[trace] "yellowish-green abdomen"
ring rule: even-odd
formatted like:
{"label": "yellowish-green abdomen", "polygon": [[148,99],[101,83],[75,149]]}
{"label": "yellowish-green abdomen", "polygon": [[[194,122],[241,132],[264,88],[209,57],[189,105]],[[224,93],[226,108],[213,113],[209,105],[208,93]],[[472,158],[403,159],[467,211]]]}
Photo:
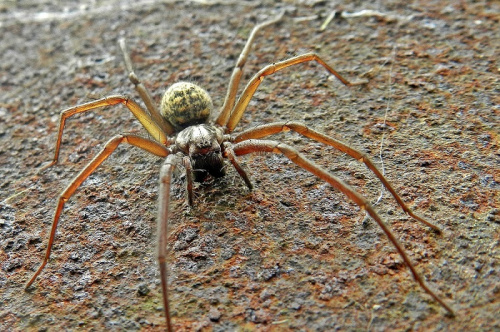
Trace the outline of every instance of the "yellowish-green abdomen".
{"label": "yellowish-green abdomen", "polygon": [[195,84],[187,82],[177,82],[168,88],[163,97],[161,103],[161,115],[173,125],[179,129],[183,129],[192,125],[205,123],[209,117],[213,107],[211,98],[205,90]]}

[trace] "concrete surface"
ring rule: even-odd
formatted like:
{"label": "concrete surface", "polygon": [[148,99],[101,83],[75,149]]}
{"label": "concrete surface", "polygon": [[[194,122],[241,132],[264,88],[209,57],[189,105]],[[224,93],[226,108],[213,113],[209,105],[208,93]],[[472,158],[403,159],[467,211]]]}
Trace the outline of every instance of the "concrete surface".
{"label": "concrete surface", "polygon": [[[52,158],[60,109],[118,92],[140,100],[127,79],[116,41],[125,36],[137,71],[158,102],[166,87],[179,79],[193,81],[208,89],[217,108],[222,104],[231,70],[253,26],[287,8],[287,19],[259,34],[247,65],[245,79],[268,63],[313,50],[350,80],[370,79],[366,87],[345,88],[316,64],[304,64],[273,75],[263,82],[237,130],[261,123],[289,119],[300,120],[369,154],[381,168],[381,156],[386,176],[415,211],[438,224],[445,231],[441,237],[406,216],[386,192],[376,206],[431,287],[458,312],[453,319],[418,286],[381,230],[353,203],[321,181],[278,156],[255,155],[242,158],[256,187],[251,194],[233,170],[222,180],[196,187],[196,208],[186,208],[183,178],[175,180],[172,220],[171,295],[174,324],[177,330],[246,331],[331,330],[408,331],[499,330],[499,120],[499,2],[490,1],[411,1],[357,2],[342,6],[330,1],[141,1],[129,6],[127,1],[108,0],[87,2],[62,1],[52,6],[49,1],[5,1],[0,3],[0,276],[0,330],[25,331],[86,330],[161,330],[165,328],[155,253],[157,183],[160,160],[136,148],[122,147],[70,199],[63,213],[51,261],[28,293],[23,286],[43,259],[58,194],[112,135],[119,133],[147,134],[124,107],[113,107],[83,114],[67,121],[59,164],[39,174],[37,170]],[[375,203],[380,195],[380,183],[362,164],[318,143],[290,133],[277,136],[350,183]],[[341,13],[328,22],[327,17],[335,10]]]}

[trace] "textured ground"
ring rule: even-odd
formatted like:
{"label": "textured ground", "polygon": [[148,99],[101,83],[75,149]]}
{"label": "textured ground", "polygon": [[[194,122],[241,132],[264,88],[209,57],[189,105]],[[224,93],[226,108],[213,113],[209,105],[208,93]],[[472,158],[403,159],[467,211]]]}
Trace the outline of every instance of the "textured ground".
{"label": "textured ground", "polygon": [[[174,324],[178,330],[373,330],[500,330],[499,231],[499,175],[500,69],[499,2],[489,1],[413,1],[403,6],[399,0],[376,5],[362,0],[342,8],[326,1],[243,2],[231,1],[140,1],[132,6],[110,0],[83,5],[63,0],[57,7],[45,1],[0,2],[0,296],[0,330],[160,330],[165,329],[155,252],[157,183],[161,161],[135,148],[122,147],[83,185],[64,210],[50,262],[31,289],[25,293],[24,285],[43,259],[57,195],[110,137],[118,133],[147,134],[124,107],[109,108],[76,116],[66,126],[59,164],[38,175],[38,169],[52,158],[60,109],[118,92],[138,98],[127,78],[117,44],[118,37],[126,37],[136,70],[158,101],[166,87],[179,79],[204,85],[220,108],[231,70],[253,26],[287,8],[287,19],[259,34],[247,65],[245,80],[266,64],[313,50],[350,80],[369,79],[367,86],[346,88],[314,63],[293,67],[265,79],[237,129],[277,120],[294,119],[345,141],[371,156],[387,177],[416,212],[429,218],[445,230],[441,237],[406,216],[386,191],[375,207],[391,227],[431,287],[458,312],[453,319],[418,286],[379,227],[342,194],[275,154],[242,157],[256,187],[251,194],[232,169],[224,180],[196,187],[196,208],[186,208],[183,180],[174,182],[170,289]],[[380,183],[362,164],[314,141],[289,133],[274,137],[295,146],[313,160],[356,187],[374,203],[380,195]],[[332,11],[362,13],[356,17],[336,16],[327,21]]]}

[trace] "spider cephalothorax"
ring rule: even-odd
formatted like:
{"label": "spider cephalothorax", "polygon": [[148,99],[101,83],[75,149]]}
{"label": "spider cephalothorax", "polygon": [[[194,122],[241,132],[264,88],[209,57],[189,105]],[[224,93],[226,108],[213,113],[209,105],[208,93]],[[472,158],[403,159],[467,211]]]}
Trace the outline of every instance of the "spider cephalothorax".
{"label": "spider cephalothorax", "polygon": [[192,181],[202,181],[207,176],[220,177],[224,175],[224,159],[228,159],[251,190],[252,186],[246,173],[237,162],[236,156],[252,153],[275,153],[282,154],[295,164],[322,179],[344,194],[372,217],[382,229],[401,256],[419,285],[452,315],[454,311],[429,288],[416,270],[399,242],[367,200],[349,185],[308,159],[292,147],[282,142],[261,139],[274,134],[291,131],[338,149],[367,166],[379,179],[405,212],[417,220],[439,232],[439,228],[413,213],[367,156],[346,144],[297,122],[277,122],[259,125],[244,131],[230,135],[238,124],[251,98],[264,78],[287,67],[310,61],[317,62],[347,86],[352,85],[314,53],[300,55],[266,66],[251,78],[237,100],[236,95],[250,47],[258,30],[280,20],[281,16],[256,26],[250,35],[233,71],[224,103],[214,122],[210,122],[212,102],[206,91],[191,83],[182,82],[172,85],[164,95],[159,112],[148,92],[133,71],[131,61],[125,49],[125,40],[119,40],[130,79],[147,107],[147,111],[129,98],[119,95],[111,96],[67,109],[61,112],[59,129],[54,158],[48,167],[57,163],[65,120],[75,114],[92,110],[98,107],[123,104],[133,113],[153,139],[149,139],[134,135],[117,135],[109,140],[104,147],[70,183],[60,196],[55,212],[47,249],[43,262],[27,284],[26,288],[30,286],[41,272],[49,259],[59,219],[65,204],[84,180],[122,143],[128,143],[165,159],[160,171],[160,185],[158,221],[158,255],[166,321],[168,330],[172,330],[169,307],[166,264],[168,221],[171,216],[169,209],[171,180],[174,169],[180,165],[185,167],[189,204],[193,204]]}
{"label": "spider cephalothorax", "polygon": [[223,130],[216,126],[208,124],[201,124],[188,127],[177,134],[175,142],[176,148],[188,156],[191,163],[192,169],[194,176],[194,180],[199,182],[205,179],[208,174],[214,177],[221,177],[225,175],[224,166],[224,160],[221,146],[224,137]]}

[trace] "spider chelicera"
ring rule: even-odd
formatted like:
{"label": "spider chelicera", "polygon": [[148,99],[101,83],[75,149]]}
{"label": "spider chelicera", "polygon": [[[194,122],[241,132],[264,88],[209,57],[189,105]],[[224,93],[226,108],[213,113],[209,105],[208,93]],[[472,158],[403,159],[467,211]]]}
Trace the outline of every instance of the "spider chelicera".
{"label": "spider chelicera", "polygon": [[179,166],[184,166],[186,173],[188,204],[193,205],[193,181],[202,181],[208,177],[221,177],[225,175],[224,159],[228,159],[251,190],[253,184],[235,157],[256,152],[265,152],[282,154],[294,163],[325,181],[344,194],[372,217],[382,229],[399,253],[415,279],[421,287],[453,316],[453,310],[428,287],[413,265],[399,242],[367,200],[347,184],[305,157],[291,146],[274,140],[260,139],[281,132],[291,131],[333,147],[363,163],[376,175],[404,211],[412,217],[440,233],[439,228],[412,212],[377,168],[367,156],[344,143],[316,131],[299,122],[278,122],[260,125],[232,135],[252,97],[264,78],[287,67],[310,61],[316,61],[348,87],[352,85],[315,53],[308,53],[277,62],[266,66],[251,78],[238,99],[236,97],[244,66],[256,33],[262,28],[281,20],[283,13],[277,18],[266,21],[254,27],[234,68],[224,102],[215,121],[211,121],[212,102],[207,92],[195,84],[184,82],[178,82],[169,87],[163,96],[159,111],[145,87],[135,74],[123,38],[119,42],[130,78],[147,108],[147,112],[131,99],[121,95],[114,95],[66,109],[61,112],[59,129],[54,158],[44,169],[57,163],[65,121],[73,115],[101,107],[122,104],[126,106],[140,122],[154,140],[134,135],[121,134],[110,139],[103,148],[70,183],[60,195],[55,212],[45,257],[41,265],[25,286],[30,287],[49,260],[58,222],[64,205],[88,176],[122,143],[128,143],[165,159],[160,170],[158,225],[158,242],[157,246],[165,315],[168,330],[173,331],[169,309],[166,262],[171,179],[174,169]]}

